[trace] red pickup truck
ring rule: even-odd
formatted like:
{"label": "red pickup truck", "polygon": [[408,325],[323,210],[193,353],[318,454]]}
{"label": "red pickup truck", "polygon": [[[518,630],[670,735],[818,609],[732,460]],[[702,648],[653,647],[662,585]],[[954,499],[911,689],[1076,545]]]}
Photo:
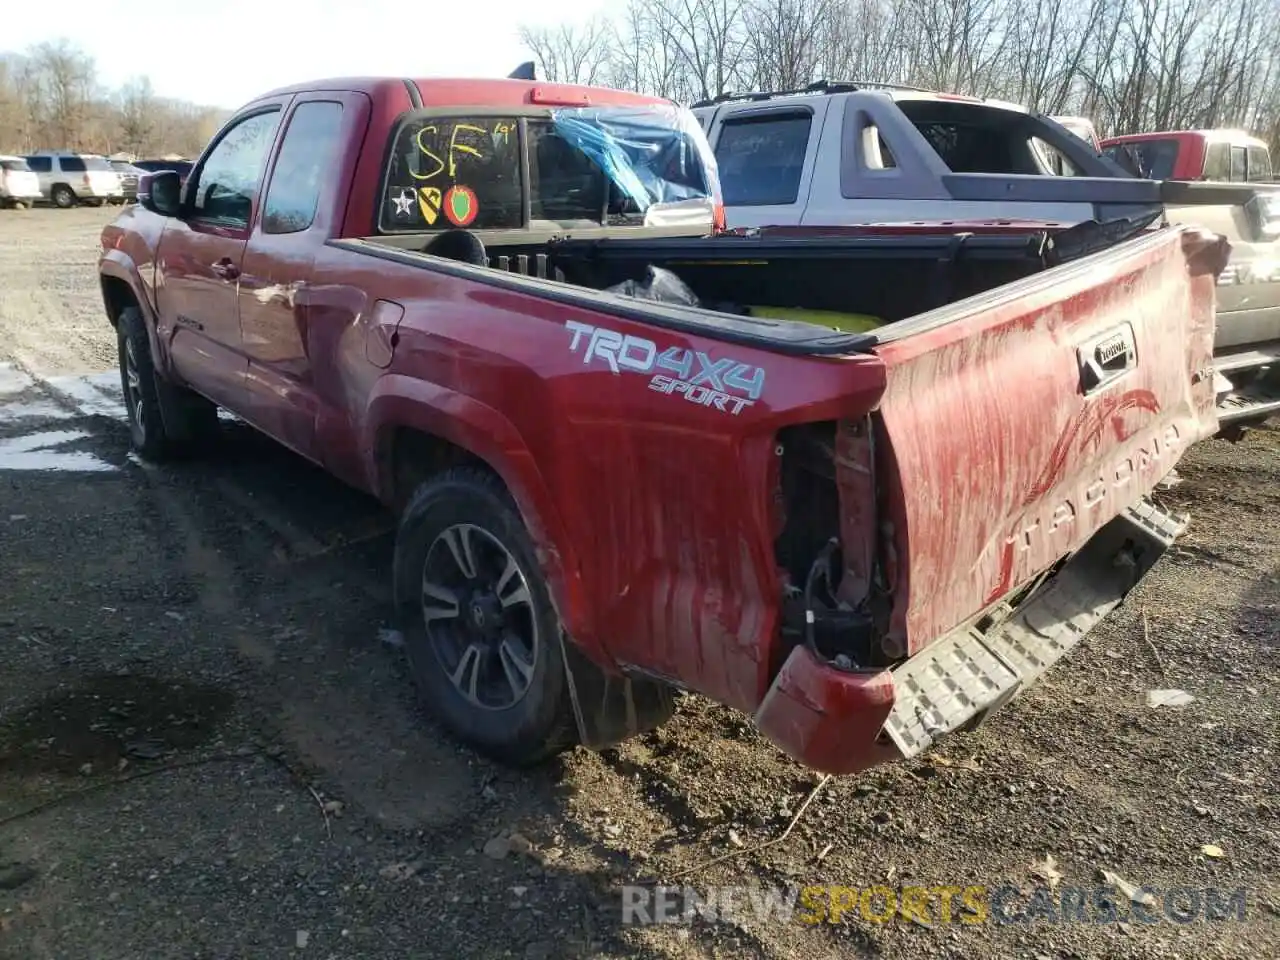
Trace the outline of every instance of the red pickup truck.
{"label": "red pickup truck", "polygon": [[1227,256],[1220,237],[1187,228],[1147,228],[1149,218],[1059,229],[1034,224],[867,227],[801,237],[719,233],[719,181],[705,137],[687,110],[631,93],[521,81],[354,79],[300,85],[261,96],[231,117],[179,188],[176,172],[144,176],[139,201],[102,232],[100,272],[106,314],[116,329],[134,444],[144,457],[213,450],[219,405],[398,511],[393,584],[408,657],[425,701],[460,738],[505,761],[530,764],[574,743],[601,748],[667,718],[677,689],[694,690],[746,712],[781,749],[814,768],[843,773],[923,750],[942,735],[979,721],[1058,660],[1143,576],[1184,525],[1146,498],[1189,445],[1214,432],[1214,281]]}
{"label": "red pickup truck", "polygon": [[1230,182],[1240,184],[1273,182],[1272,163],[1267,143],[1243,130],[1233,129],[1212,129],[1153,132],[1115,136],[1099,142],[1099,150],[1116,160],[1129,159],[1137,166],[1141,176],[1162,180]]}

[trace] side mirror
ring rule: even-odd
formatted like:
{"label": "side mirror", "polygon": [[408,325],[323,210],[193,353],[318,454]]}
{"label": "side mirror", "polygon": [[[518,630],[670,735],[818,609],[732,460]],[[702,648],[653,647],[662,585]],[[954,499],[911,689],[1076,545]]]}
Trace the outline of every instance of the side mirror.
{"label": "side mirror", "polygon": [[177,171],[165,170],[144,174],[139,181],[137,196],[138,203],[146,209],[161,216],[176,217],[180,212],[181,178]]}

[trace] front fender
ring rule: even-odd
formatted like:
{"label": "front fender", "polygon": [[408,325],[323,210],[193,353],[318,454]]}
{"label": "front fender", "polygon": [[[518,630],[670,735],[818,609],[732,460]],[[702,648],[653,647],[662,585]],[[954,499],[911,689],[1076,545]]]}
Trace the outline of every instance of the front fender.
{"label": "front fender", "polygon": [[116,313],[124,306],[115,299],[107,282],[107,278],[124,284],[128,289],[132,303],[141,312],[148,335],[154,364],[164,377],[170,374],[169,356],[166,347],[159,335],[157,313],[135,261],[124,251],[118,248],[108,248],[103,251],[98,264],[99,277],[104,303],[104,308],[114,322]]}
{"label": "front fender", "polygon": [[613,671],[618,669],[597,635],[580,572],[580,565],[536,461],[518,430],[505,415],[487,404],[442,385],[399,374],[387,374],[378,379],[369,397],[361,440],[372,489],[380,492],[389,489],[393,478],[383,475],[389,467],[376,456],[387,431],[405,427],[445,440],[484,461],[500,476],[512,495],[532,537],[560,618],[576,645],[600,667]]}

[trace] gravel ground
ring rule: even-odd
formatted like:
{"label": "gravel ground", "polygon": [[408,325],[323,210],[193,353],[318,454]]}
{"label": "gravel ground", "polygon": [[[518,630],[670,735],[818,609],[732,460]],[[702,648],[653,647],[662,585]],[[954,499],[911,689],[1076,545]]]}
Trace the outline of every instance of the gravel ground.
{"label": "gravel ground", "polygon": [[[0,211],[0,650],[0,957],[55,958],[756,957],[1183,958],[1280,956],[1280,801],[1277,796],[1280,611],[1280,428],[1252,431],[1239,445],[1206,441],[1186,456],[1166,501],[1193,514],[1193,527],[1129,601],[1044,680],[978,730],[952,739],[934,757],[824,784],[784,842],[757,849],[785,829],[819,781],[759,738],[745,718],[691,696],[664,729],[603,755],[577,751],[534,773],[514,774],[457,747],[421,716],[399,652],[379,641],[386,614],[392,521],[377,506],[233,421],[217,461],[156,469],[130,458],[114,370],[115,342],[101,310],[93,269],[96,237],[110,210]],[[879,923],[854,908],[836,924],[753,914],[652,927],[622,923],[621,884],[653,883],[758,889],[813,885],[1018,888],[1004,912],[963,910]],[[1113,894],[1124,922],[995,922],[1103,885],[1102,869],[1138,886],[1246,891],[1243,914],[1175,923],[1158,900],[1150,924],[1130,914],[1128,893]],[[1184,707],[1147,707],[1148,689],[1182,688],[1195,698]]]}

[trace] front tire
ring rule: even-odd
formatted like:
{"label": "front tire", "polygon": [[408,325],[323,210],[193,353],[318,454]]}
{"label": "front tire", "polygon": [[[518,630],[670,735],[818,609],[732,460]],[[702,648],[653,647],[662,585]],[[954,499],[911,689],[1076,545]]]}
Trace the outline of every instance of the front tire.
{"label": "front tire", "polygon": [[396,543],[394,571],[396,607],[414,680],[426,707],[459,739],[500,762],[520,766],[533,765],[575,744],[575,729],[561,646],[561,627],[529,535],[509,494],[493,474],[473,468],[453,468],[419,486],[401,517]]}
{"label": "front tire", "polygon": [[184,388],[168,383],[155,370],[147,331],[141,314],[136,307],[126,307],[117,318],[119,362],[122,386],[133,446],[143,459],[162,461],[191,451],[212,441],[217,430],[217,408],[210,401]]}

